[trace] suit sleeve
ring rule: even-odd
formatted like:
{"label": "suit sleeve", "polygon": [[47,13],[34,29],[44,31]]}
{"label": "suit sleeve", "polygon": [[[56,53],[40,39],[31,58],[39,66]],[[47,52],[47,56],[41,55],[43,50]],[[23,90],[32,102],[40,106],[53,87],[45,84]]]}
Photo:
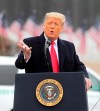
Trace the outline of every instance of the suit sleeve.
{"label": "suit sleeve", "polygon": [[20,69],[24,69],[25,67],[26,61],[25,63],[23,52],[21,50],[21,52],[18,56],[18,57],[15,62],[15,66]]}
{"label": "suit sleeve", "polygon": [[[25,69],[26,63],[25,59],[24,58],[23,51],[21,51],[17,58],[15,62],[15,66],[20,69]],[[27,41],[28,41],[28,39],[24,39],[23,42],[27,45],[29,45]]]}

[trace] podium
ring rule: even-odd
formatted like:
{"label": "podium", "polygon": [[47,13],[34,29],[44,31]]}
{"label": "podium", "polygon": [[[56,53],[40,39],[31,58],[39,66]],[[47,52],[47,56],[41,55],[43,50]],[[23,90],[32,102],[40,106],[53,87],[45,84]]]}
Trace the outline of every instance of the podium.
{"label": "podium", "polygon": [[[87,96],[85,87],[85,83],[84,76],[82,72],[68,72],[54,73],[51,72],[47,73],[34,73],[20,74],[16,74],[15,79],[15,85],[14,102],[14,111],[88,111]],[[45,85],[49,84],[44,81],[48,80],[46,81],[50,80],[55,82],[52,83],[56,84],[55,80],[56,81],[61,85],[58,85],[58,90],[60,86],[61,87],[60,92],[61,92],[62,96],[61,98],[60,96],[60,101],[57,103],[54,100],[50,98],[48,100],[46,99],[43,104],[40,102],[44,102],[42,101],[38,101],[45,98],[43,97],[45,96],[41,97],[44,94],[40,93],[40,97],[39,98],[38,92],[36,95],[36,91],[38,91],[40,87],[40,90],[46,92],[42,87],[41,89],[42,84],[47,84]],[[55,98],[59,97],[58,96],[57,90],[55,90]],[[51,94],[51,88],[47,90],[49,90],[49,92],[47,92],[47,95],[49,95]],[[50,106],[45,106],[50,102],[51,102]],[[52,86],[50,85],[47,86],[50,87]],[[54,92],[53,95],[52,97],[54,97]],[[53,103],[56,103],[56,104],[53,105]],[[63,89],[63,91],[61,91],[61,90]],[[50,100],[51,99],[51,101],[47,101]],[[45,87],[44,85],[43,87]],[[46,96],[48,97],[50,96]]]}

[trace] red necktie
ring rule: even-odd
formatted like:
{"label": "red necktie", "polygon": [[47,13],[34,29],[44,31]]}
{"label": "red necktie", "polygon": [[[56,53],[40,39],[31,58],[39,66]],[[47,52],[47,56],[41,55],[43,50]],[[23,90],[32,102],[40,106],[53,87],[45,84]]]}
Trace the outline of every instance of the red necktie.
{"label": "red necktie", "polygon": [[51,57],[52,65],[53,72],[59,72],[59,68],[57,56],[54,46],[55,42],[53,41],[52,40],[50,53]]}

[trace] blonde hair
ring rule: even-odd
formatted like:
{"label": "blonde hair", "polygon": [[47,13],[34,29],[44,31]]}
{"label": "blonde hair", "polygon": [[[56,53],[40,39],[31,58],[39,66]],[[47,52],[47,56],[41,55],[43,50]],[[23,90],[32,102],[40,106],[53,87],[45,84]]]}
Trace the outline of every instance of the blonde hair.
{"label": "blonde hair", "polygon": [[66,18],[65,17],[63,14],[56,12],[48,12],[50,13],[46,13],[45,16],[44,20],[48,19],[46,18],[52,17],[61,19],[63,25],[64,23]]}

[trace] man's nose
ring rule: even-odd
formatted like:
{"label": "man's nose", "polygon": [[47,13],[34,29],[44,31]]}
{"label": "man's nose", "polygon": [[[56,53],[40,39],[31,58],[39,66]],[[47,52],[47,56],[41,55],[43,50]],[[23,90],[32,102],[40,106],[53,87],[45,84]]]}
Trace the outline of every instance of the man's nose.
{"label": "man's nose", "polygon": [[51,28],[54,28],[55,26],[55,24],[53,22],[51,25]]}

